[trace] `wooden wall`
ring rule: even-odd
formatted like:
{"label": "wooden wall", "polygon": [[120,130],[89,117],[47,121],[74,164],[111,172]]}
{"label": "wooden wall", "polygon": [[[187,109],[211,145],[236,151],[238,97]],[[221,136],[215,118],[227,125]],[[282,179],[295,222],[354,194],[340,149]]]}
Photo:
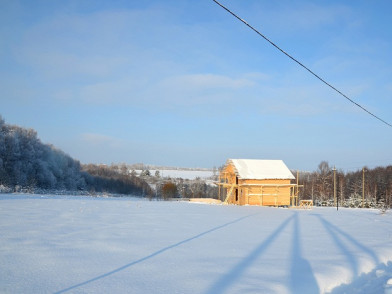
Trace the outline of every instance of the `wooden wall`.
{"label": "wooden wall", "polygon": [[[233,166],[230,164],[226,166],[223,172],[225,173],[224,177],[226,180],[227,184],[238,184],[238,186],[233,192],[228,202],[232,204],[245,205],[278,206],[290,206],[290,201],[291,189],[290,185],[291,181],[290,179],[268,179],[264,180],[240,179],[236,179],[235,171]],[[226,191],[230,191],[228,187]]]}

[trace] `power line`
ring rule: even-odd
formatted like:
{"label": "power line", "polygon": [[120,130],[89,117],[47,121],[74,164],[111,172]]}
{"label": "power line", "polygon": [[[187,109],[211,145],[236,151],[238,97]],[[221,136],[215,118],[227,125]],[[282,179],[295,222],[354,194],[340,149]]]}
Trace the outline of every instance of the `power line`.
{"label": "power line", "polygon": [[385,124],[390,127],[392,127],[392,125],[371,112],[353,100],[336,88],[322,78],[302,63],[292,56],[286,52],[260,32],[244,20],[238,16],[233,12],[217,1],[213,0],[213,1],[221,7],[228,12],[247,26],[272,45],[273,46],[284,54],[299,65],[305,69],[318,79],[328,86],[334,90],[349,101],[367,113]]}

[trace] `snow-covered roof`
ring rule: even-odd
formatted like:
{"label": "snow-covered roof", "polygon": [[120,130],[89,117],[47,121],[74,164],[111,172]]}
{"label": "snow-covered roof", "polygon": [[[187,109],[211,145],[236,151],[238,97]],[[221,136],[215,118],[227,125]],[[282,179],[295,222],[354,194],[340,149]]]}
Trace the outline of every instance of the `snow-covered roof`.
{"label": "snow-covered roof", "polygon": [[242,179],[296,179],[282,160],[265,160],[243,159],[229,159],[227,163],[231,163],[234,165],[235,171],[238,177]]}

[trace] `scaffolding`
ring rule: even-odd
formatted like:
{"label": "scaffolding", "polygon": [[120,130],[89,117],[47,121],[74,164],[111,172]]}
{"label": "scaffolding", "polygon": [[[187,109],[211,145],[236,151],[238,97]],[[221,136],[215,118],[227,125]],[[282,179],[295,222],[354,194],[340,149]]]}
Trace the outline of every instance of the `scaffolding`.
{"label": "scaffolding", "polygon": [[[241,189],[245,190],[245,197],[246,199],[245,204],[249,204],[249,196],[258,197],[260,206],[265,206],[263,201],[265,196],[273,196],[274,202],[274,206],[279,206],[279,196],[281,196],[279,189],[284,187],[285,188],[290,187],[290,207],[297,207],[299,202],[299,188],[304,186],[298,184],[298,174],[297,177],[297,184],[279,184],[257,183],[246,183],[238,184],[238,178],[235,174],[226,172],[224,171],[219,173],[219,180],[214,184],[218,185],[218,199],[226,204],[234,202],[238,202],[238,191]],[[271,193],[271,188],[274,188],[274,193]],[[233,200],[236,195],[237,199]],[[251,189],[252,193],[248,193]],[[269,192],[265,193],[267,189]]]}

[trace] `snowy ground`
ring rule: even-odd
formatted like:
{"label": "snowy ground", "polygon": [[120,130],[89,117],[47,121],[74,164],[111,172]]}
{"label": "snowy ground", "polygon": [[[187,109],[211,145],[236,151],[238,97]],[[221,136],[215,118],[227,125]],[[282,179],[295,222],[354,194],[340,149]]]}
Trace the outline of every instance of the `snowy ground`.
{"label": "snowy ground", "polygon": [[[170,169],[165,169],[163,170],[158,170],[162,178],[168,177],[173,178],[180,178],[184,179],[195,180],[196,178],[205,179],[211,178],[214,174],[212,170],[188,170],[176,169],[168,170]],[[151,175],[155,175],[156,170],[152,169],[153,170],[150,170]],[[141,170],[135,170],[135,171],[139,176],[142,171],[143,170]]]}
{"label": "snowy ground", "polygon": [[0,293],[239,293],[390,293],[386,282],[392,278],[392,212],[382,215],[376,210],[319,208],[308,211],[259,207],[211,205],[180,202],[151,202],[130,198],[99,198],[67,196],[47,196],[3,194],[0,198]]}

